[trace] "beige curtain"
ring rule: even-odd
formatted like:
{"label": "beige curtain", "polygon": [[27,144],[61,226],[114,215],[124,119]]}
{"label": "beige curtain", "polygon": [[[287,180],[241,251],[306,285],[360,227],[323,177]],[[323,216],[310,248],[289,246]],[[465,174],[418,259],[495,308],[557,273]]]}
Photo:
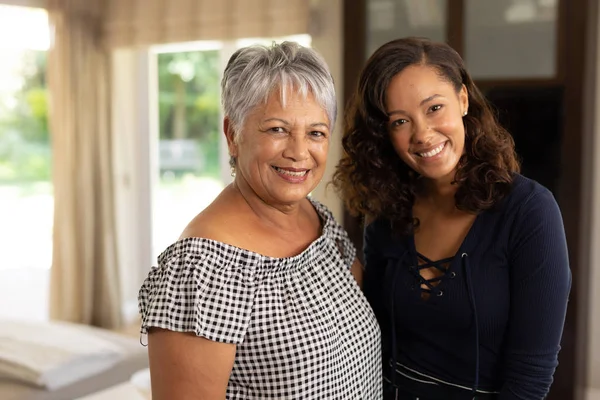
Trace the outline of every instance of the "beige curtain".
{"label": "beige curtain", "polygon": [[116,252],[113,204],[113,177],[111,169],[109,61],[108,53],[101,46],[102,13],[96,6],[102,2],[83,0],[50,0],[48,6],[53,38],[48,64],[48,81],[50,96],[50,127],[52,140],[54,196],[55,202],[53,260],[51,273],[50,306],[50,318],[111,328],[119,327],[121,323],[120,290]]}
{"label": "beige curtain", "polygon": [[226,40],[242,38],[275,37],[307,33],[309,28],[309,0],[105,0],[107,15],[104,27],[105,42],[108,47],[125,47],[204,40]]}

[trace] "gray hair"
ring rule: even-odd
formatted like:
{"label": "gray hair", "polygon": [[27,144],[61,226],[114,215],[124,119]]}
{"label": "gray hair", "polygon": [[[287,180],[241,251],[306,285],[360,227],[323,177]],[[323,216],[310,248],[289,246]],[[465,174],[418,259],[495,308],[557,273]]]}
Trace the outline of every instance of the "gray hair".
{"label": "gray hair", "polygon": [[328,67],[323,58],[313,49],[304,47],[294,42],[286,41],[279,44],[274,43],[269,47],[258,45],[253,45],[239,49],[232,55],[225,69],[221,85],[222,94],[221,98],[224,113],[229,119],[235,132],[236,138],[246,118],[261,102],[265,103],[274,89],[281,88],[281,104],[286,105],[286,91],[292,88],[305,97],[311,93],[328,115],[331,131],[335,123],[337,111],[334,83]]}

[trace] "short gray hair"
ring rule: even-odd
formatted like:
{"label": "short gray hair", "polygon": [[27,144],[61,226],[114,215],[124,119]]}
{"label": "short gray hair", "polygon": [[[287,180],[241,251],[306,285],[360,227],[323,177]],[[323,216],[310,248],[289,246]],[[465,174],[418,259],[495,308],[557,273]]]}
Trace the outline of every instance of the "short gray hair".
{"label": "short gray hair", "polygon": [[328,67],[323,58],[314,50],[289,41],[285,41],[279,44],[273,43],[270,47],[259,45],[253,45],[239,49],[232,55],[225,69],[221,85],[222,94],[221,99],[224,113],[229,119],[237,135],[249,113],[261,103],[265,103],[273,90],[281,87],[281,102],[285,105],[285,100],[286,91],[292,88],[306,97],[310,92],[328,115],[331,131],[335,123],[337,111],[334,83]]}

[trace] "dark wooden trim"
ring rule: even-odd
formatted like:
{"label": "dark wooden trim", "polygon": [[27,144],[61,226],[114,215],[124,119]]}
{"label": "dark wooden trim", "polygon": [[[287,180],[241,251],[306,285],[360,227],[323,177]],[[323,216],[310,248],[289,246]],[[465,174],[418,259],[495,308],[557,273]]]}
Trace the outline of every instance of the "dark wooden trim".
{"label": "dark wooden trim", "polygon": [[593,133],[585,131],[584,114],[584,101],[586,82],[586,67],[588,32],[588,14],[590,10],[590,0],[563,0],[560,9],[564,16],[563,45],[560,56],[566,60],[564,75],[564,122],[561,149],[561,176],[557,193],[557,198],[562,212],[569,250],[569,256],[573,280],[558,368],[555,375],[555,379],[548,400],[567,400],[576,398],[576,384],[587,376],[587,356],[577,351],[581,340],[587,343],[587,332],[580,329],[581,319],[587,317],[588,300],[580,298],[580,291],[588,283],[590,269],[581,262],[580,251],[582,218],[586,216],[582,211],[582,155],[584,136]]}
{"label": "dark wooden trim", "polygon": [[[367,31],[367,0],[344,0],[343,6],[344,58],[344,68],[343,89],[344,109],[346,112],[350,100],[356,88],[358,80],[361,70],[365,63],[367,57],[366,53]],[[343,225],[357,250],[357,255],[362,262],[363,260],[362,248],[363,242],[363,232],[362,219],[352,216],[344,206]]]}
{"label": "dark wooden trim", "polygon": [[344,101],[346,106],[356,87],[360,73],[366,61],[367,26],[367,0],[344,0],[343,5],[343,24],[344,42],[343,46],[344,58],[344,71],[343,94]]}
{"label": "dark wooden trim", "polygon": [[447,11],[446,34],[446,42],[464,58],[464,23],[465,17],[464,0],[447,0]]}
{"label": "dark wooden trim", "polygon": [[592,383],[587,381],[589,352],[590,326],[589,311],[591,306],[590,297],[591,286],[587,283],[591,274],[591,249],[598,244],[592,242],[590,232],[594,228],[591,216],[593,209],[593,195],[597,183],[594,179],[593,170],[593,160],[596,156],[594,146],[595,140],[595,133],[598,128],[596,121],[596,111],[598,106],[597,93],[597,83],[599,78],[597,57],[600,51],[598,37],[599,28],[598,21],[600,14],[600,5],[596,0],[592,0],[587,3],[587,22],[586,43],[584,43],[584,52],[585,56],[583,69],[582,111],[581,168],[581,194],[582,198],[579,216],[579,225],[580,239],[579,248],[572,251],[580,251],[577,275],[574,279],[578,282],[576,290],[572,295],[577,297],[577,311],[575,324],[575,367],[573,373],[575,377],[575,392],[574,399],[583,400],[587,397],[585,393],[588,385]]}
{"label": "dark wooden trim", "polygon": [[558,82],[564,83],[566,75],[567,65],[568,60],[565,56],[567,48],[566,49],[567,41],[567,18],[568,14],[567,5],[568,0],[559,0],[557,8],[556,25],[557,32],[556,35],[556,48],[555,59],[556,75],[555,77]]}

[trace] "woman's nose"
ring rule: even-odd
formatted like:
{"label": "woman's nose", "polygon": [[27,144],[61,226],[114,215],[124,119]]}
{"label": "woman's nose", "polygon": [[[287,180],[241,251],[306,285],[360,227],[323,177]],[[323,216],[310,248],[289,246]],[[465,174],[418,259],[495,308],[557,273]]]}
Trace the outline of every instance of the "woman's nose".
{"label": "woman's nose", "polygon": [[423,144],[430,142],[433,135],[433,131],[427,123],[421,122],[414,122],[413,127],[412,139],[413,143]]}
{"label": "woman's nose", "polygon": [[308,144],[305,138],[294,135],[291,135],[287,141],[283,156],[287,158],[291,159],[295,161],[301,161],[307,159],[309,154],[308,148]]}

